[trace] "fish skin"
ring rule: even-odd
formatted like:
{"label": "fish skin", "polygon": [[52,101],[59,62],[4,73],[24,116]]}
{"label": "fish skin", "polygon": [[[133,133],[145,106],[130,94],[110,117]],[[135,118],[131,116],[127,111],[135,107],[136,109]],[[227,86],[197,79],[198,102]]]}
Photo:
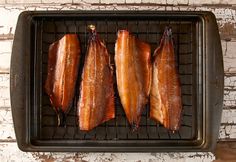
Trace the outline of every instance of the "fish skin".
{"label": "fish skin", "polygon": [[153,76],[151,89],[150,96],[150,117],[164,125],[164,127],[172,131],[176,131],[179,129],[180,125],[182,108],[181,89],[180,81],[176,64],[173,42],[171,34],[171,29],[166,28],[160,43],[159,47],[155,50],[154,55],[153,68]]}
{"label": "fish skin", "polygon": [[50,45],[48,55],[48,63],[47,76],[45,84],[45,91],[49,96],[51,104],[57,112],[61,111],[64,113],[68,112],[74,96],[78,70],[79,65],[80,61],[81,51],[80,44],[76,34],[66,34],[59,40]]}
{"label": "fish skin", "polygon": [[105,122],[115,117],[114,91],[113,71],[110,65],[109,53],[104,43],[100,40],[94,28],[94,29],[91,29],[91,34],[87,51],[85,58],[85,62],[82,75],[82,79],[80,89],[80,98],[77,104],[78,111],[77,115],[79,118],[79,124],[80,130],[88,131]]}
{"label": "fish skin", "polygon": [[126,30],[120,30],[117,35],[117,39],[115,47],[115,58],[116,72],[117,84],[118,90],[122,105],[124,109],[127,118],[131,126],[134,130],[138,128],[142,113],[147,103],[150,90],[151,80],[151,63],[150,56],[151,58],[150,50],[151,52],[150,45],[137,39]]}

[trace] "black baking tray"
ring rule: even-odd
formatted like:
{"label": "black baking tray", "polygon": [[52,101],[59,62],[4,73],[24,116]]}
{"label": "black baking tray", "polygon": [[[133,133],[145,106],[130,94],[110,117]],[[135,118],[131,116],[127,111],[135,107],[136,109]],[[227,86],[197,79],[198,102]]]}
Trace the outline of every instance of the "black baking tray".
{"label": "black baking tray", "polygon": [[[217,25],[215,17],[211,12],[184,12],[162,11],[27,11],[20,14],[15,33],[12,53],[10,75],[10,88],[12,112],[14,125],[18,147],[24,151],[94,151],[99,152],[103,151],[116,152],[150,152],[179,151],[211,151],[214,149],[218,136],[223,100],[223,64],[221,44]],[[88,132],[80,131],[78,127],[76,113],[76,102],[80,96],[78,90],[70,110],[67,116],[66,127],[57,127],[57,123],[56,114],[51,107],[48,97],[43,88],[46,76],[48,51],[49,45],[60,38],[67,33],[77,33],[81,43],[83,57],[86,52],[88,37],[87,27],[90,23],[96,25],[98,34],[105,42],[110,53],[113,59],[117,30],[122,29],[127,29],[141,40],[148,42],[151,46],[152,53],[159,43],[165,27],[168,26],[172,28],[174,44],[181,84],[183,105],[183,112],[180,130],[175,133],[171,133],[160,124],[155,122],[149,118],[149,104],[143,113],[138,131],[133,132],[131,131],[120,102],[117,90],[115,95],[116,115],[115,119],[109,121]],[[79,77],[81,76],[81,70],[79,70]],[[78,79],[78,87],[80,79]],[[114,86],[116,90],[116,82]]]}

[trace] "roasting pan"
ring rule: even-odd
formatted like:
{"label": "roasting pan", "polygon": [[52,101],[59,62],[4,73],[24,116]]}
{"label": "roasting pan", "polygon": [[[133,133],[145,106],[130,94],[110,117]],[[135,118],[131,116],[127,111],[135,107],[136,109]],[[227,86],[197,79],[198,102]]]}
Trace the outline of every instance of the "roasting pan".
{"label": "roasting pan", "polygon": [[[10,75],[10,87],[11,103],[14,126],[18,147],[24,151],[86,151],[133,152],[196,151],[211,151],[214,149],[218,136],[223,100],[223,64],[221,44],[215,16],[210,12],[135,11],[28,11],[20,14],[15,33],[12,53]],[[142,115],[140,125],[138,131],[132,132],[126,119],[116,90],[115,99],[116,111],[116,115],[115,119],[109,121],[88,132],[80,131],[78,127],[76,113],[76,102],[80,95],[76,93],[73,103],[67,116],[66,127],[57,127],[57,119],[56,114],[51,107],[48,96],[46,94],[43,87],[46,78],[48,50],[50,44],[59,39],[66,33],[77,33],[80,40],[82,48],[82,56],[86,52],[88,37],[87,26],[91,24],[96,25],[98,34],[105,41],[112,58],[114,55],[114,46],[116,39],[117,30],[122,29],[127,29],[141,40],[148,42],[151,46],[152,53],[159,43],[165,27],[168,26],[172,28],[176,57],[181,83],[183,106],[183,110],[180,130],[175,133],[170,132],[164,128],[161,124],[155,122],[149,118],[149,108],[148,104]],[[78,76],[80,82],[81,71],[81,67]]]}

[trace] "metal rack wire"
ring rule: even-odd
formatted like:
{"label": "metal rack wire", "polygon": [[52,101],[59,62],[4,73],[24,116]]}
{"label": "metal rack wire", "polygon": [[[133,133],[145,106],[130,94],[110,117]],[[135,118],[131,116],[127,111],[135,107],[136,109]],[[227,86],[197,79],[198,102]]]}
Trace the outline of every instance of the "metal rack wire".
{"label": "metal rack wire", "polygon": [[[42,39],[39,55],[43,58],[41,69],[42,73],[41,80],[42,85],[43,85],[46,78],[47,68],[47,58],[49,45],[67,33],[74,33],[78,34],[82,49],[82,55],[86,53],[88,37],[87,28],[87,24],[95,24],[97,27],[97,31],[101,38],[101,39],[105,40],[108,50],[113,58],[114,54],[114,47],[116,39],[117,29],[127,29],[140,39],[147,42],[151,45],[152,53],[158,45],[166,25],[172,28],[176,54],[181,83],[183,104],[183,112],[182,116],[181,127],[179,131],[173,134],[168,131],[160,124],[155,122],[149,118],[149,104],[146,108],[141,117],[141,121],[138,131],[134,132],[131,131],[121,104],[117,90],[116,83],[114,83],[115,93],[115,98],[116,114],[115,119],[109,121],[88,132],[80,131],[78,127],[78,123],[76,103],[79,97],[79,84],[77,84],[75,97],[70,110],[67,116],[66,127],[57,127],[56,114],[50,105],[49,99],[42,86],[41,92],[41,99],[42,105],[40,108],[40,127],[39,129],[40,139],[45,140],[59,140],[63,139],[78,140],[113,140],[117,141],[122,140],[177,140],[190,140],[196,138],[195,129],[197,128],[196,123],[196,106],[192,104],[196,97],[196,93],[193,87],[193,79],[196,72],[193,62],[195,61],[193,45],[195,42],[193,29],[196,22],[177,19],[179,20],[162,20],[158,21],[145,19],[147,20],[113,20],[109,19],[101,20],[88,20],[66,19],[61,20],[50,18],[43,18],[38,24],[39,30],[41,31]],[[114,60],[111,61],[114,65]],[[77,81],[80,82],[80,77]]]}

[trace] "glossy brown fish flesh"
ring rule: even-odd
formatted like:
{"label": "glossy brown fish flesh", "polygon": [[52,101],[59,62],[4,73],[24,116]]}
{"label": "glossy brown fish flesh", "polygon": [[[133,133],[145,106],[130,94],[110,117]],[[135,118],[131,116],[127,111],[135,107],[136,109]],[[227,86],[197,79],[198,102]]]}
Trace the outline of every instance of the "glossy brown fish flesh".
{"label": "glossy brown fish flesh", "polygon": [[80,48],[80,44],[76,34],[67,34],[59,40],[50,45],[48,55],[48,63],[47,76],[45,84],[45,89],[47,94],[49,95],[51,104],[57,112],[67,113],[72,102],[74,95],[78,69],[80,61],[80,54],[81,56]]}
{"label": "glossy brown fish flesh", "polygon": [[118,31],[117,39],[115,47],[115,56],[116,74],[118,90],[122,105],[124,109],[127,118],[131,126],[134,130],[138,128],[142,113],[147,103],[150,89],[151,77],[151,71],[150,50],[150,46],[146,43],[139,40],[134,36],[127,31],[123,30]]}
{"label": "glossy brown fish flesh", "polygon": [[179,81],[178,70],[176,64],[173,42],[172,38],[171,29],[166,28],[159,47],[155,50],[154,54],[153,71],[153,76],[150,97],[150,117],[163,124],[165,128],[170,129],[168,130],[174,131],[178,130],[180,124],[182,107],[181,92],[180,79]]}
{"label": "glossy brown fish flesh", "polygon": [[107,49],[105,45],[99,38],[97,34],[93,25],[90,25],[91,34],[87,51],[85,58],[85,62],[82,75],[82,80],[80,88],[80,98],[77,104],[80,130],[84,130],[86,131],[90,130],[99,125],[115,117],[114,92],[113,83],[114,85],[113,78],[113,72],[109,60],[109,54]]}

